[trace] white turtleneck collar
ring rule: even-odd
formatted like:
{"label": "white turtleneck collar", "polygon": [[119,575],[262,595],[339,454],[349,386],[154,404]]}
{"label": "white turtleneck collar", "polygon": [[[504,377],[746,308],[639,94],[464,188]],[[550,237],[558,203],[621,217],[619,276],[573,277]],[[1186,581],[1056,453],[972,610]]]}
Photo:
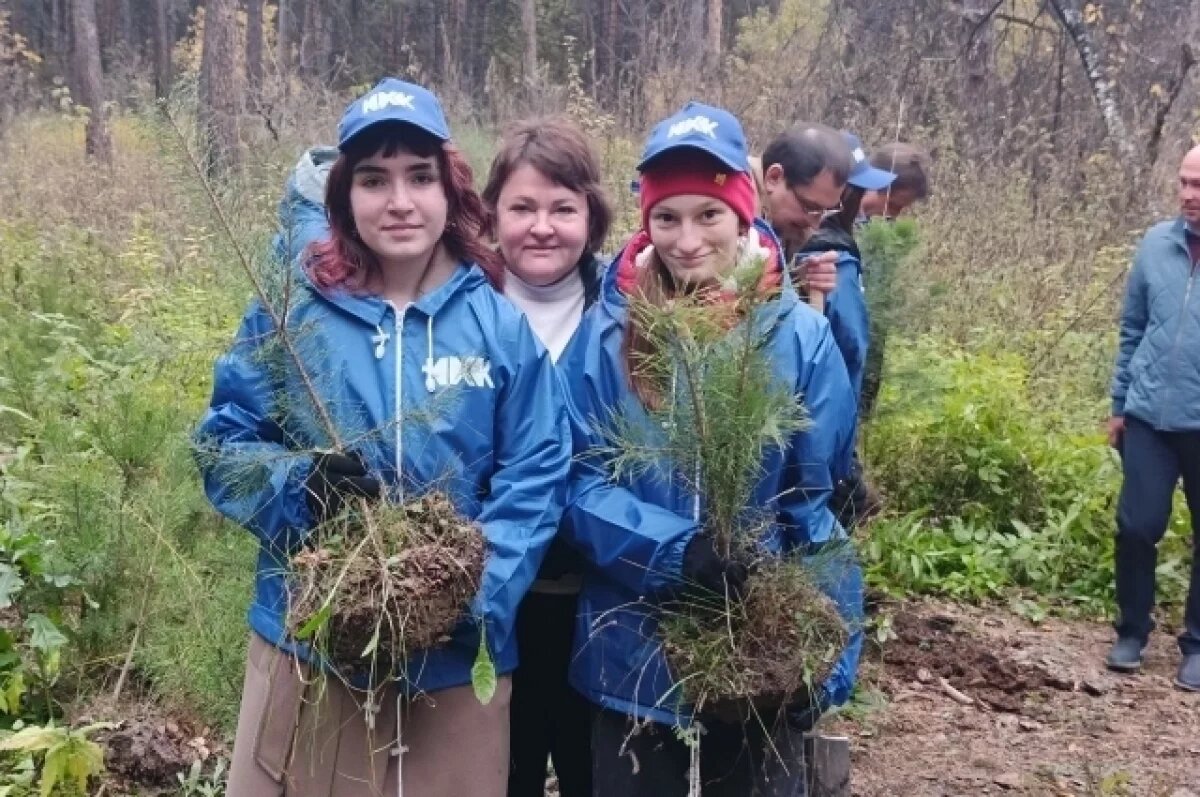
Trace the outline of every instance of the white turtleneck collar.
{"label": "white turtleneck collar", "polygon": [[579,268],[575,268],[555,283],[543,286],[532,285],[522,280],[510,270],[506,273],[504,293],[526,316],[534,332],[546,347],[552,358],[556,362],[577,328],[581,318],[585,302],[585,288]]}

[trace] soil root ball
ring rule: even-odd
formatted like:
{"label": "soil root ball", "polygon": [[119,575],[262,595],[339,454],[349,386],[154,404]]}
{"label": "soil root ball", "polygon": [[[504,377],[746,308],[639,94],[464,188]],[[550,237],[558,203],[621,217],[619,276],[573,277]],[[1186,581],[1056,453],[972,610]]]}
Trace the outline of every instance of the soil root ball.
{"label": "soil root ball", "polygon": [[702,710],[746,714],[751,704],[761,711],[803,699],[809,688],[827,680],[849,639],[849,631],[834,602],[819,587],[812,567],[797,560],[767,559],[758,564],[747,583],[743,601],[727,602],[724,596],[695,597],[672,604],[664,614],[660,627],[664,653],[686,701]]}
{"label": "soil root ball", "polygon": [[[319,626],[310,641],[338,670],[349,676],[370,671],[387,674],[414,651],[435,647],[447,640],[480,589],[486,551],[485,539],[478,527],[460,517],[446,496],[434,492],[404,505],[384,504],[369,507],[370,517],[346,515],[332,528],[322,528],[320,547],[306,549],[292,558],[289,629],[294,635],[315,624]],[[321,612],[328,611],[328,619],[320,620]]]}

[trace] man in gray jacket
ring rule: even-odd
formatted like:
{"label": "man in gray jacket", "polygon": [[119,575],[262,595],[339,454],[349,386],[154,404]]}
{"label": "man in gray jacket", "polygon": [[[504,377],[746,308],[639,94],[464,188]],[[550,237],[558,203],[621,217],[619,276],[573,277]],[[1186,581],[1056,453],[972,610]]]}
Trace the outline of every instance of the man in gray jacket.
{"label": "man in gray jacket", "polygon": [[1194,555],[1183,631],[1178,638],[1182,659],[1174,684],[1182,689],[1200,692],[1200,146],[1185,156],[1179,172],[1180,217],[1151,227],[1138,248],[1128,282],[1120,328],[1120,346],[1112,389],[1113,406],[1108,441],[1122,453],[1124,480],[1118,504],[1116,554],[1117,640],[1106,658],[1109,668],[1121,671],[1137,671],[1152,626],[1151,613],[1155,592],[1156,546],[1165,533],[1169,521],[1174,490],[1181,477],[1192,519]]}

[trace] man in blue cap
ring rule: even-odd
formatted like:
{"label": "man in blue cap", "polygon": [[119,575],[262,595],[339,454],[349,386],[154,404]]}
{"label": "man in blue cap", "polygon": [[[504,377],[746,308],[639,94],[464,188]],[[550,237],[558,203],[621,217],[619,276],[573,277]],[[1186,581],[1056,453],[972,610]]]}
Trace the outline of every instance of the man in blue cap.
{"label": "man in blue cap", "polygon": [[863,269],[860,252],[853,237],[854,225],[865,192],[885,190],[895,179],[895,174],[872,165],[858,137],[847,131],[840,134],[850,152],[851,164],[837,211],[826,215],[819,228],[813,231],[797,251],[798,255],[836,252],[836,287],[825,298],[825,312],[846,363],[857,401],[861,398],[864,367],[869,344],[869,320],[863,287]]}
{"label": "man in blue cap", "polygon": [[[873,166],[858,136],[844,131],[839,135],[850,153],[850,167],[836,212],[827,213],[819,228],[813,231],[797,251],[796,258],[819,257],[834,260],[836,271],[835,287],[825,296],[824,310],[837,344],[846,363],[856,401],[861,403],[863,380],[870,345],[871,327],[863,284],[863,266],[860,252],[852,235],[864,193],[886,190],[896,178],[895,173]],[[844,528],[852,527],[877,510],[880,504],[879,497],[863,476],[861,464],[856,455],[850,477],[837,485],[831,504]]]}

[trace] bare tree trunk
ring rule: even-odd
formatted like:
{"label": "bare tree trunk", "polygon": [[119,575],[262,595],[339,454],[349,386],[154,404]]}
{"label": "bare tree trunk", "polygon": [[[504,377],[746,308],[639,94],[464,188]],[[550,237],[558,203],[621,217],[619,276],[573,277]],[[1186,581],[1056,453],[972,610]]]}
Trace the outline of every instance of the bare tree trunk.
{"label": "bare tree trunk", "polygon": [[237,75],[235,0],[207,0],[204,31],[200,81],[200,120],[206,139],[206,165],[210,174],[226,174],[236,169],[239,163],[238,140],[238,112],[240,96]]}
{"label": "bare tree trunk", "polygon": [[294,0],[278,0],[277,25],[277,54],[276,58],[280,74],[285,75],[289,72],[291,64],[291,55],[295,29],[294,6]]}
{"label": "bare tree trunk", "polygon": [[535,0],[521,0],[521,25],[525,50],[523,54],[523,77],[528,87],[534,86],[536,82],[538,61],[537,46],[537,29],[536,6]]}
{"label": "bare tree trunk", "polygon": [[61,66],[65,64],[67,68],[62,71],[66,72],[69,68],[70,38],[70,14],[66,4],[66,0],[50,0],[51,23],[50,44],[49,51],[52,55],[55,63]]}
{"label": "bare tree trunk", "polygon": [[120,44],[133,50],[134,37],[133,34],[133,18],[132,11],[129,0],[119,0],[117,11],[117,22],[116,39],[109,44]]}
{"label": "bare tree trunk", "polygon": [[168,5],[168,0],[154,0],[154,39],[155,81],[156,97],[165,98],[169,94],[172,82],[171,57],[172,44],[170,30],[170,19]]}
{"label": "bare tree trunk", "polygon": [[97,29],[95,0],[72,0],[73,64],[76,80],[76,90],[79,101],[90,110],[86,131],[85,149],[88,155],[93,156],[105,163],[112,163],[112,142],[107,123]]}
{"label": "bare tree trunk", "polygon": [[1125,162],[1128,169],[1133,169],[1137,161],[1137,150],[1126,126],[1117,103],[1112,81],[1106,77],[1099,53],[1079,9],[1072,4],[1072,0],[1047,0],[1057,14],[1080,57],[1089,84],[1105,125],[1108,136]]}
{"label": "bare tree trunk", "polygon": [[467,12],[467,3],[463,0],[452,0],[448,5],[447,11],[449,19],[443,18],[443,30],[447,38],[447,62],[446,77],[449,84],[460,90],[464,85],[464,60],[460,54],[464,49],[464,42],[465,20]]}
{"label": "bare tree trunk", "polygon": [[1180,53],[1177,73],[1173,76],[1159,101],[1150,130],[1146,147],[1147,163],[1152,167],[1158,158],[1165,123],[1185,83],[1188,73],[1196,64],[1196,58],[1190,46],[1185,43],[1180,46]]}
{"label": "bare tree trunk", "polygon": [[263,0],[247,0],[246,5],[247,20],[246,33],[246,74],[250,93],[255,96],[262,84],[263,70]]}
{"label": "bare tree trunk", "polygon": [[973,138],[978,137],[991,138],[985,134],[993,116],[990,112],[991,65],[994,35],[991,17],[998,6],[993,0],[964,0],[963,11],[961,51],[962,64],[961,83],[962,106],[967,112],[969,130]]}
{"label": "bare tree trunk", "polygon": [[605,22],[605,32],[602,46],[606,54],[606,69],[605,73],[608,96],[615,96],[618,66],[619,36],[621,28],[619,15],[620,11],[619,0],[609,0]]}
{"label": "bare tree trunk", "polygon": [[708,0],[707,5],[705,48],[706,60],[710,69],[716,69],[719,65],[722,52],[723,26],[722,14],[723,10],[723,0]]}

